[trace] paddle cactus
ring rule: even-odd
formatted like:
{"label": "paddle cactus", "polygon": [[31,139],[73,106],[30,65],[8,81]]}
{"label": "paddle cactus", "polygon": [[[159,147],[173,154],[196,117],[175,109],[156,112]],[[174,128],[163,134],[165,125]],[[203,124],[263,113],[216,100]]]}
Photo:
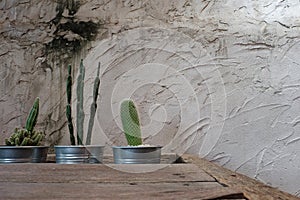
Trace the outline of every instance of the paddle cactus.
{"label": "paddle cactus", "polygon": [[122,102],[120,110],[122,124],[123,126],[124,133],[126,137],[129,146],[135,146],[142,145],[141,130],[138,115],[138,113],[134,104],[132,100],[126,100]]}
{"label": "paddle cactus", "polygon": [[95,115],[97,107],[97,101],[99,88],[100,82],[99,74],[100,72],[100,63],[98,63],[98,66],[97,75],[94,81],[93,96],[93,101],[91,105],[90,112],[91,113],[90,116],[88,127],[87,137],[86,140],[86,145],[89,145],[91,142],[92,130],[93,128]]}
{"label": "paddle cactus", "polygon": [[14,132],[9,138],[5,140],[6,145],[13,146],[38,146],[43,138],[43,134],[42,132],[38,132],[34,130],[35,125],[36,125],[39,112],[39,98],[37,97],[35,101],[27,118],[26,122],[25,129],[20,129],[16,128]]}
{"label": "paddle cactus", "polygon": [[71,71],[72,73],[71,65],[68,65],[68,69],[67,86],[67,90],[66,88],[67,94],[67,99],[66,116],[67,116],[69,132],[71,145],[75,145],[75,140],[73,124],[72,120],[71,109],[72,89],[72,78]]}

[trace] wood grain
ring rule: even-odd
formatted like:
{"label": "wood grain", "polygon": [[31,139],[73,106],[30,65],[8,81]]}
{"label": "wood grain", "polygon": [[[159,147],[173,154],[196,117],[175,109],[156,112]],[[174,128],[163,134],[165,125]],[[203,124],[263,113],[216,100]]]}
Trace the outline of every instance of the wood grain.
{"label": "wood grain", "polygon": [[0,164],[0,199],[22,199],[26,200],[39,199],[208,199],[245,199],[242,192],[231,187],[226,187],[216,181],[217,180],[193,163],[187,164],[133,164],[127,165],[105,164],[81,164],[71,165],[51,163],[26,163],[22,164]]}
{"label": "wood grain", "polygon": [[231,171],[215,164],[206,160],[193,155],[186,155],[188,154],[182,156],[183,160],[187,163],[191,163],[196,164],[199,168],[203,170],[213,177],[220,183],[228,186],[229,187],[234,188],[240,191],[243,191],[244,195],[250,200],[300,200],[300,198],[279,190],[266,185],[258,181],[241,174]]}
{"label": "wood grain", "polygon": [[[224,197],[228,197],[233,194],[238,195],[242,195],[235,190],[224,187],[215,182],[207,183],[199,182],[201,183],[195,183],[162,183],[158,184],[148,183],[136,183],[138,184],[127,183],[122,184],[116,183],[92,183],[94,184],[88,183],[82,184],[70,183],[66,184],[62,183],[29,183],[25,184],[19,183],[0,183],[0,191],[2,199],[77,199],[150,199],[211,199]],[[13,192],[6,191],[6,188],[10,188],[14,190]]]}
{"label": "wood grain", "polygon": [[[91,183],[96,183],[101,182],[110,183],[137,182],[151,182],[149,183],[160,182],[212,182],[216,180],[193,164],[171,164],[169,165],[159,164],[154,167],[150,164],[122,165],[117,165],[113,164],[109,165],[104,165],[98,164],[94,165],[88,164],[72,165],[52,164],[18,164],[0,165],[0,182],[15,182],[38,183],[80,183],[88,182]],[[153,172],[140,173],[136,173],[145,168],[149,170],[153,169]],[[117,170],[113,168],[125,169],[133,173],[123,172],[126,170]]]}

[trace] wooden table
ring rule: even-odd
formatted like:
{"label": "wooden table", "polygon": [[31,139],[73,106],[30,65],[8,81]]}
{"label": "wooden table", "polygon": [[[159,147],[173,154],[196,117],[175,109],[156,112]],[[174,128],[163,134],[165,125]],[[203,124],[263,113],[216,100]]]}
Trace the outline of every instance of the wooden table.
{"label": "wooden table", "polygon": [[[297,198],[272,188],[263,186],[272,189],[271,194],[263,193],[259,193],[249,190],[249,188],[237,187],[232,184],[224,172],[223,180],[221,176],[223,168],[218,172],[211,173],[219,167],[204,160],[188,155],[184,155],[181,160],[187,163],[164,164],[146,165],[148,164],[126,165],[104,164],[92,164],[64,165],[52,163],[30,164],[4,164],[0,165],[0,199],[248,199],[252,199],[251,194],[255,195],[255,199],[267,199],[273,195],[279,193],[281,199],[288,199]],[[236,180],[240,175],[230,172],[229,176]]]}

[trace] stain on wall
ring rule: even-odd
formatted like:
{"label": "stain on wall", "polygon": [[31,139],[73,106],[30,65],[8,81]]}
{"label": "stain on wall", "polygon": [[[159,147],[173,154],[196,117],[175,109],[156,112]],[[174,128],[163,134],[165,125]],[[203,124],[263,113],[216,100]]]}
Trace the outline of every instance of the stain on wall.
{"label": "stain on wall", "polygon": [[67,1],[62,1],[57,4],[56,11],[57,13],[54,19],[52,19],[49,25],[55,27],[55,31],[53,33],[53,38],[50,42],[46,44],[47,53],[52,53],[50,52],[56,51],[60,53],[68,53],[72,58],[72,54],[79,51],[84,47],[86,43],[92,41],[96,36],[100,25],[91,21],[80,21],[80,19],[76,19],[74,16],[77,12],[80,7],[80,1],[72,0]]}

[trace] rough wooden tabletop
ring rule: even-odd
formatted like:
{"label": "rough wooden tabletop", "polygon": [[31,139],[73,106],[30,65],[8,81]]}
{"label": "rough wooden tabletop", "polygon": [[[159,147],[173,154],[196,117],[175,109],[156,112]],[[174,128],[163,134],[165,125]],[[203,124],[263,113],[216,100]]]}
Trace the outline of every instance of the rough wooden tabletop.
{"label": "rough wooden tabletop", "polygon": [[[271,190],[264,196],[248,188],[253,186],[238,187],[226,178],[221,178],[222,171],[226,170],[220,167],[220,172],[214,172],[218,166],[209,166],[210,162],[205,161],[189,155],[185,155],[181,158],[188,163],[174,164],[144,164],[126,165],[104,164],[88,164],[66,165],[52,163],[30,164],[4,164],[0,165],[0,199],[87,199],[248,199],[272,199],[268,197],[274,197]],[[275,190],[281,194],[280,199],[297,198],[285,193]],[[232,172],[224,175],[232,176]],[[249,195],[252,191],[256,196]],[[237,184],[242,183],[237,178]],[[240,176],[234,173],[236,177]]]}
{"label": "rough wooden tabletop", "polygon": [[299,198],[290,194],[271,187],[264,184],[258,181],[241,174],[232,171],[219,166],[202,158],[199,158],[193,155],[186,155],[181,156],[183,162],[196,164],[195,165],[217,180],[218,183],[228,186],[228,187],[236,189],[242,192],[247,199],[252,200],[300,200]]}

